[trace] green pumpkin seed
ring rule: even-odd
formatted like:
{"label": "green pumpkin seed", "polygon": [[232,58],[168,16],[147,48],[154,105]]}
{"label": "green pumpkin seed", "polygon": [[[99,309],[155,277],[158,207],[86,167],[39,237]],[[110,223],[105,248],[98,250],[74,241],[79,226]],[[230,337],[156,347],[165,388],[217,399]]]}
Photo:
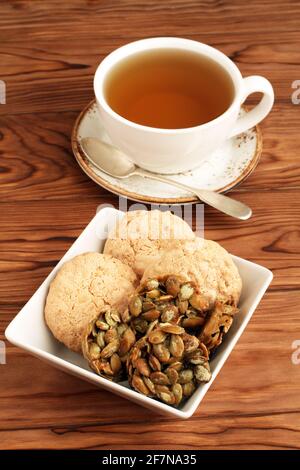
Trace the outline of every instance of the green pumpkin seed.
{"label": "green pumpkin seed", "polygon": [[149,394],[149,390],[147,386],[145,384],[142,378],[136,374],[134,374],[132,380],[132,384],[133,388],[142,394],[148,396]]}
{"label": "green pumpkin seed", "polygon": [[110,361],[110,366],[114,375],[118,374],[122,367],[122,364],[120,358],[117,353],[115,353],[111,356]]}
{"label": "green pumpkin seed", "polygon": [[188,398],[189,397],[193,394],[195,390],[195,386],[193,382],[191,381],[182,385],[182,389],[184,397]]}
{"label": "green pumpkin seed", "polygon": [[209,300],[204,296],[200,294],[194,293],[189,299],[190,304],[195,308],[198,310],[203,311],[205,311],[209,309]]}
{"label": "green pumpkin seed", "polygon": [[175,404],[178,405],[181,401],[183,396],[183,392],[182,387],[179,383],[177,383],[173,385],[172,390],[173,394],[175,398]]}
{"label": "green pumpkin seed", "polygon": [[135,317],[139,316],[142,311],[142,301],[140,297],[139,296],[135,296],[133,297],[132,297],[129,303],[129,309],[131,314]]}
{"label": "green pumpkin seed", "polygon": [[175,357],[177,358],[181,358],[183,354],[184,350],[184,344],[182,339],[181,336],[172,334],[171,336],[169,349],[171,354]]}
{"label": "green pumpkin seed", "polygon": [[159,318],[160,316],[160,311],[156,309],[151,309],[153,310],[148,310],[148,311],[141,314],[142,318],[148,321],[153,321]]}
{"label": "green pumpkin seed", "polygon": [[97,343],[98,345],[102,350],[105,346],[105,331],[100,331],[97,336]]}
{"label": "green pumpkin seed", "polygon": [[156,344],[163,343],[166,337],[166,334],[162,331],[158,329],[151,331],[151,332],[148,337],[148,341],[152,344]]}
{"label": "green pumpkin seed", "polygon": [[98,359],[100,356],[101,351],[99,345],[95,343],[94,342],[90,344],[89,349],[89,353],[91,357],[91,359]]}
{"label": "green pumpkin seed", "polygon": [[133,323],[134,329],[138,332],[142,334],[145,334],[148,328],[148,323],[146,320],[139,318],[138,318],[133,321]]}
{"label": "green pumpkin seed", "polygon": [[158,289],[154,289],[152,290],[147,292],[147,297],[151,299],[157,299],[161,294],[159,290]]}
{"label": "green pumpkin seed", "polygon": [[119,340],[117,339],[115,340],[114,340],[105,346],[105,348],[101,351],[100,356],[101,358],[106,359],[110,358],[113,354],[117,352],[119,348]]}
{"label": "green pumpkin seed", "polygon": [[96,323],[97,328],[101,329],[99,330],[104,330],[104,331],[109,329],[109,325],[105,322],[102,320],[97,320]]}
{"label": "green pumpkin seed", "polygon": [[161,371],[161,366],[160,362],[157,357],[151,354],[149,357],[149,364],[151,368],[155,371]]}
{"label": "green pumpkin seed", "polygon": [[146,360],[142,358],[139,358],[136,362],[136,368],[140,374],[144,376],[149,377],[151,373],[151,371],[148,364]]}
{"label": "green pumpkin seed", "polygon": [[178,382],[181,384],[185,384],[193,380],[193,375],[194,377],[193,371],[190,369],[185,369],[179,373],[179,377]]}
{"label": "green pumpkin seed", "polygon": [[144,300],[142,306],[142,308],[143,312],[148,312],[146,311],[151,310],[155,308],[155,304],[152,301],[148,300]]}
{"label": "green pumpkin seed", "polygon": [[179,302],[178,300],[178,305],[179,311],[181,314],[185,314],[188,308],[188,301],[186,300],[180,300]]}
{"label": "green pumpkin seed", "polygon": [[160,392],[158,393],[158,397],[164,402],[170,405],[176,404],[175,403],[175,397],[173,393],[169,391],[167,392]]}
{"label": "green pumpkin seed", "polygon": [[170,383],[170,382],[167,375],[162,372],[156,371],[158,372],[153,372],[150,374],[150,378],[153,383],[157,385],[169,385]]}
{"label": "green pumpkin seed", "polygon": [[153,347],[153,352],[154,354],[158,359],[161,363],[167,363],[170,358],[170,352],[168,348],[162,343],[158,344],[154,344]]}

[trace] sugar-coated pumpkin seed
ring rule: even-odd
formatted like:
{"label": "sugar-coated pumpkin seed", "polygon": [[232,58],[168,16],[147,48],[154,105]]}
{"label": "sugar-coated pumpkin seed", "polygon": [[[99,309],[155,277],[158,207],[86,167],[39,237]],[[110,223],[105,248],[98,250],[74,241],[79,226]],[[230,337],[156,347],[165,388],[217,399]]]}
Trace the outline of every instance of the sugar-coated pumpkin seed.
{"label": "sugar-coated pumpkin seed", "polygon": [[175,320],[178,316],[178,308],[174,305],[167,305],[167,306],[163,308],[161,315],[161,321],[164,322],[171,322]]}
{"label": "sugar-coated pumpkin seed", "polygon": [[188,301],[186,300],[180,300],[178,303],[178,307],[179,311],[181,314],[185,314],[188,309]]}
{"label": "sugar-coated pumpkin seed", "polygon": [[194,288],[189,284],[183,284],[180,289],[180,299],[183,300],[189,300],[191,296],[192,296],[194,292]]}
{"label": "sugar-coated pumpkin seed", "polygon": [[190,353],[196,350],[199,346],[199,339],[195,336],[184,333],[183,337],[182,337],[184,345],[184,349],[185,353]]}
{"label": "sugar-coated pumpkin seed", "polygon": [[150,291],[154,289],[157,289],[159,287],[159,283],[158,280],[154,279],[149,279],[146,283],[146,288],[149,292]]}
{"label": "sugar-coated pumpkin seed", "polygon": [[194,370],[195,377],[198,382],[207,382],[210,380],[211,376],[211,374],[209,370],[203,365],[197,365]]}

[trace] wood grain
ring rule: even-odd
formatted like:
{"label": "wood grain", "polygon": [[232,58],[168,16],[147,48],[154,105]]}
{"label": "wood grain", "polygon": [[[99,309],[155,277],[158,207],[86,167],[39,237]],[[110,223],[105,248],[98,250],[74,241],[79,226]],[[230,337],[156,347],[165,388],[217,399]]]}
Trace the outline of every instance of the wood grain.
{"label": "wood grain", "polygon": [[234,221],[210,208],[205,208],[205,236],[219,242],[236,255],[252,260],[273,270],[274,280],[242,337],[195,415],[185,422],[164,418],[54,369],[7,343],[7,364],[0,367],[0,449],[52,448],[195,449],[300,449],[300,367],[291,362],[292,342],[300,337],[299,305],[300,301],[300,230],[299,107],[291,103],[292,82],[300,78],[300,2],[272,0],[246,2],[242,1],[150,0],[73,1],[5,0],[0,3],[0,78],[7,84],[7,105],[0,105],[0,338],[4,339],[4,329],[36,289],[93,216],[100,204],[118,205],[118,198],[97,186],[80,171],[71,153],[70,134],[77,114],[92,97],[92,77],[98,62],[114,48],[135,39],[158,35],[174,35],[192,38],[218,47],[235,61],[244,75],[263,74],[274,83],[276,103],[272,112],[262,125],[264,145],[262,158],[255,172],[231,194],[253,207],[254,217],[248,222]]}

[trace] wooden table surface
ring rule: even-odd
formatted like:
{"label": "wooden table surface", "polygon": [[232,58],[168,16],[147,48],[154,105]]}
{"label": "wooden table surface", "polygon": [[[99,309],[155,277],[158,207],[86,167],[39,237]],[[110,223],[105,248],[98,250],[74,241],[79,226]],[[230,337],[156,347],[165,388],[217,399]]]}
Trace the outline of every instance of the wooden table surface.
{"label": "wooden table surface", "polygon": [[0,78],[7,83],[6,105],[0,104],[0,185],[1,249],[0,262],[0,339],[4,341],[4,329],[30,297],[95,213],[97,206],[103,203],[118,205],[118,198],[93,183],[81,172],[72,155],[70,141],[72,127],[79,112],[92,98],[92,79],[96,66],[103,57],[118,46],[139,38],[162,35],[187,37],[213,45],[233,59],[244,75],[261,74],[270,79],[275,88],[276,102],[272,112],[262,125],[264,144],[261,160],[255,172],[231,194],[251,206],[255,212],[249,221],[239,222],[205,207],[205,236],[221,243],[234,254],[264,265],[273,271],[274,279],[241,339],[196,413],[187,421],[164,418],[55,369],[6,342],[7,364],[0,367],[0,448],[11,449],[45,448],[126,449],[243,449],[300,448],[300,365],[292,364],[292,342],[300,339],[300,230],[299,226],[300,170],[299,162],[300,148],[300,107],[291,103],[292,82],[300,78],[300,1],[257,1],[141,0],[73,1],[49,0],[2,0],[0,4]]}

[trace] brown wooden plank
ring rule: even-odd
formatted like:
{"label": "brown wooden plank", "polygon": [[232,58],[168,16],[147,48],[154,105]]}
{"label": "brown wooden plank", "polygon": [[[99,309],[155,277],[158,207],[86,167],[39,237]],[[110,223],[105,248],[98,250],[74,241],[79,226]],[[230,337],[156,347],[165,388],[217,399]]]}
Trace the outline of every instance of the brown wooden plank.
{"label": "brown wooden plank", "polygon": [[165,422],[160,419],[158,423],[148,420],[146,415],[147,422],[135,423],[130,429],[127,424],[97,425],[68,428],[64,427],[25,430],[5,431],[0,433],[3,449],[95,449],[105,450],[136,449],[162,450],[184,449],[199,450],[232,449],[236,450],[249,449],[259,449],[264,450],[277,449],[299,449],[297,418],[298,413],[291,413],[289,417],[293,424],[285,426],[281,415],[269,415],[256,417],[248,416],[238,418],[230,416],[216,423],[211,417],[206,419],[192,418],[188,425],[184,423]]}
{"label": "brown wooden plank", "polygon": [[[102,199],[111,197],[110,193],[98,186],[85,175],[78,166],[73,156],[70,143],[70,138],[77,112],[65,112],[61,113],[35,114],[0,116],[0,126],[2,138],[0,140],[1,164],[0,179],[0,202],[11,201],[62,199],[77,199],[95,197]],[[283,190],[300,188],[300,171],[298,163],[298,134],[295,130],[295,121],[299,114],[299,106],[288,104],[276,104],[270,116],[261,125],[263,133],[263,152],[257,168],[243,184],[235,189],[239,192],[252,191],[265,191],[271,188]],[[285,118],[281,119],[283,111]]]}
{"label": "brown wooden plank", "polygon": [[[92,77],[96,66],[103,57],[118,46],[139,38],[164,35],[188,37],[208,43],[219,48],[235,60],[244,74],[262,73],[273,80],[278,99],[289,101],[291,82],[299,77],[299,49],[297,43],[298,19],[300,12],[300,3],[291,1],[285,3],[283,15],[280,2],[216,2],[188,1],[158,2],[151,0],[138,5],[132,0],[101,2],[90,2],[87,7],[84,1],[67,2],[51,1],[48,7],[40,0],[35,1],[2,2],[0,24],[0,79],[7,81],[7,104],[0,107],[0,113],[11,113],[60,111],[81,109],[92,96]],[[127,18],[121,24],[121,18]]]}

